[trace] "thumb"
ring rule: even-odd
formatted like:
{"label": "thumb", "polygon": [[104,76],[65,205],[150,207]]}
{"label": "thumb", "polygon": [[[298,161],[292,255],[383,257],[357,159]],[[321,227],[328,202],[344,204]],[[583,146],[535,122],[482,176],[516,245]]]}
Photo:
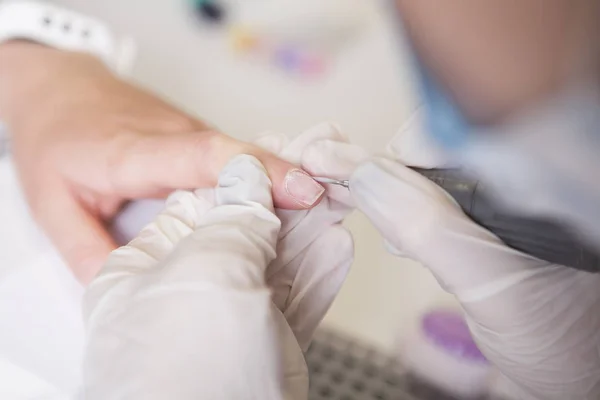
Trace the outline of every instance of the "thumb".
{"label": "thumb", "polygon": [[261,148],[229,137],[221,133],[212,131],[203,131],[165,135],[140,135],[127,145],[118,150],[119,154],[113,164],[109,176],[111,187],[124,197],[133,198],[163,196],[176,189],[192,189],[215,186],[220,172],[230,159],[240,154],[248,154],[257,158],[264,166],[273,184],[273,198],[276,207],[287,209],[305,209],[316,205],[320,200],[325,190],[304,171]]}
{"label": "thumb", "polygon": [[39,216],[38,220],[69,267],[78,281],[84,285],[89,284],[101,268],[110,252],[117,247],[100,220],[94,216],[87,210],[66,190],[54,190],[37,214]]}

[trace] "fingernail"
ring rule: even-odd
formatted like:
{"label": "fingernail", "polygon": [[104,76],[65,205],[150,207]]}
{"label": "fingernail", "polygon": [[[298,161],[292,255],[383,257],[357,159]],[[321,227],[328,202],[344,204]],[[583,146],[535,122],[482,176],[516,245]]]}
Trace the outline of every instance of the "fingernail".
{"label": "fingernail", "polygon": [[285,178],[284,185],[286,192],[295,200],[300,204],[307,207],[314,205],[324,193],[325,189],[309,175],[305,172],[299,169],[295,169],[288,172]]}

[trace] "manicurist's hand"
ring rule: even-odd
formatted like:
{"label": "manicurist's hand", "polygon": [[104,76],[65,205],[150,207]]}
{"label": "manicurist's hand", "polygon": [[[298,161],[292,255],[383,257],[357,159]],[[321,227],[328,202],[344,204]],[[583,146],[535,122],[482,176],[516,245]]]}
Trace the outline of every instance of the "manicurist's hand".
{"label": "manicurist's hand", "polygon": [[393,158],[376,158],[358,167],[350,178],[350,192],[357,208],[364,213],[387,241],[389,250],[420,262],[430,270],[444,289],[455,296],[462,306],[472,334],[482,352],[506,380],[512,393],[510,398],[527,399],[600,399],[600,320],[597,316],[600,305],[600,275],[548,263],[508,247],[496,236],[468,218],[444,190],[407,166],[436,167],[432,155],[422,152],[427,148],[415,146],[416,126],[409,126],[392,142]]}
{"label": "manicurist's hand", "polygon": [[255,146],[238,141],[211,129],[201,122],[143,90],[116,77],[100,62],[88,55],[64,52],[25,42],[11,42],[0,45],[0,118],[7,126],[12,136],[15,163],[33,215],[46,232],[80,281],[86,284],[94,276],[115,244],[104,227],[129,199],[165,196],[175,189],[188,189],[216,185],[218,173],[233,156],[243,153],[256,156],[265,167],[273,184],[273,199],[277,208],[306,209],[319,202],[324,189],[300,169]]}

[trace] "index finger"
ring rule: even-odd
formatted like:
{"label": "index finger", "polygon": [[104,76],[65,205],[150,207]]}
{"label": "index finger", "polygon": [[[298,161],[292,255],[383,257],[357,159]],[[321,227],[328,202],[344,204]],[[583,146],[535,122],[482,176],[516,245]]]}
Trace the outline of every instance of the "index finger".
{"label": "index finger", "polygon": [[319,203],[325,189],[315,181],[306,172],[294,165],[256,146],[236,140],[218,132],[209,131],[165,135],[137,135],[125,144],[117,146],[119,155],[113,157],[111,179],[113,190],[127,198],[137,198],[161,195],[171,190],[182,189],[192,189],[215,186],[221,169],[234,157],[241,154],[254,155],[264,166],[273,184],[273,200],[278,208],[291,209],[308,209]]}

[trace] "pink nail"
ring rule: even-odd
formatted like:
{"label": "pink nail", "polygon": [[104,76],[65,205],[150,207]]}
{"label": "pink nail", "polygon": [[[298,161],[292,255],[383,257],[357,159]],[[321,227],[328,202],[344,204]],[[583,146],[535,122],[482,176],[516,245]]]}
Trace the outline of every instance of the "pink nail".
{"label": "pink nail", "polygon": [[288,172],[284,181],[284,186],[287,193],[300,204],[304,206],[309,207],[316,203],[324,193],[325,189],[309,175],[305,172],[299,169],[295,169]]}

